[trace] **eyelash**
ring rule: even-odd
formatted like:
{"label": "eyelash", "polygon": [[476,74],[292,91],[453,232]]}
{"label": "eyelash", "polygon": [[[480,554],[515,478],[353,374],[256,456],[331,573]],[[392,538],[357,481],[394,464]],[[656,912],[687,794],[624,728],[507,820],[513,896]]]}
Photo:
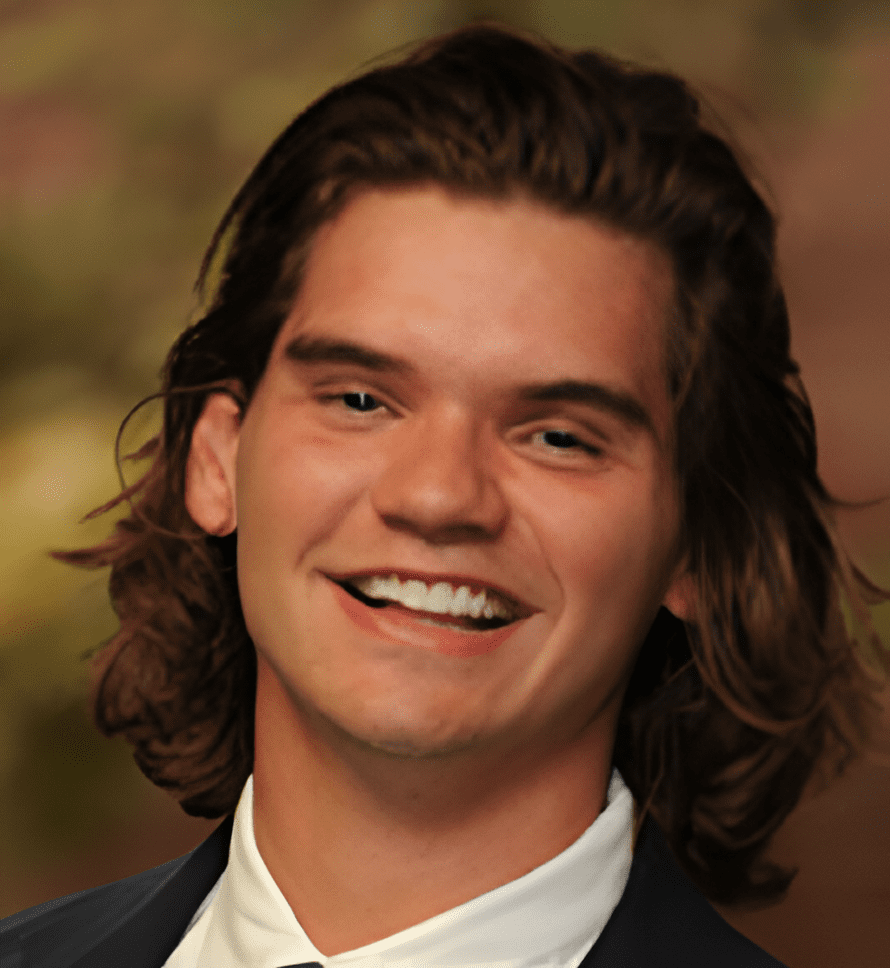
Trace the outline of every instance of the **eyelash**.
{"label": "eyelash", "polygon": [[[364,414],[372,413],[386,406],[372,394],[366,391],[354,390],[321,397],[322,401],[328,403],[341,403],[345,409],[355,413]],[[563,438],[568,438],[573,441],[572,447],[563,447],[552,443],[547,445],[547,449],[568,453],[580,451],[595,457],[603,456],[602,448],[586,443],[576,435],[568,431],[560,429],[549,429],[537,432],[534,436],[559,435]],[[367,409],[361,409],[361,406],[352,406],[346,401],[350,398],[363,398]],[[373,405],[367,406],[369,400]]]}

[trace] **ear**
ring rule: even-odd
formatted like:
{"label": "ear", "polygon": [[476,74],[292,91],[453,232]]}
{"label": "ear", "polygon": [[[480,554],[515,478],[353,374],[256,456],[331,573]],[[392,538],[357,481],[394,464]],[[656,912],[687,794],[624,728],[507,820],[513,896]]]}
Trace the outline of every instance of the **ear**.
{"label": "ear", "polygon": [[237,527],[235,469],[241,421],[241,408],[232,397],[224,393],[214,393],[208,397],[203,410],[194,427],[186,468],[185,491],[185,504],[192,519],[207,533],[219,536],[230,534]]}
{"label": "ear", "polygon": [[662,603],[675,617],[685,622],[693,622],[697,614],[695,581],[693,575],[686,569],[685,562],[678,569],[666,593]]}

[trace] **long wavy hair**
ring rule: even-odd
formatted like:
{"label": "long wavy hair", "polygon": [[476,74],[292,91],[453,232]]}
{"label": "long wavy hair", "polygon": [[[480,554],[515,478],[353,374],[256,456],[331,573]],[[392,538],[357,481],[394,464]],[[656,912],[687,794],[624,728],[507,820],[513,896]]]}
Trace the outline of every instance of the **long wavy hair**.
{"label": "long wavy hair", "polygon": [[207,311],[176,340],[163,369],[164,429],[137,453],[152,460],[147,474],[94,514],[123,504],[126,512],[110,538],[93,548],[58,555],[85,567],[111,566],[110,591],[121,629],[94,657],[94,716],[102,733],[127,737],[144,775],[176,796],[187,813],[214,818],[232,811],[252,766],[256,658],[243,621],[234,569],[236,537],[209,537],[191,521],[184,504],[184,476],[193,427],[210,392],[228,392],[246,409],[295,297],[315,232],[367,187],[434,183],[471,198],[527,198],[650,241],[673,259],[676,305],[668,346],[668,377],[676,415],[677,465],[682,492],[686,554],[696,582],[696,620],[686,626],[662,610],[644,644],[625,699],[614,756],[643,813],[654,814],[682,864],[710,898],[722,901],[776,898],[794,876],[763,861],[764,850],[828,749],[849,757],[865,733],[869,706],[868,678],[841,614],[848,601],[873,636],[865,602],[885,595],[853,567],[838,545],[832,520],[833,502],[817,475],[814,420],[789,349],[789,320],[776,269],[774,218],[724,139],[707,130],[697,97],[677,77],[632,66],[591,51],[572,52],[492,25],[475,25],[426,42],[399,62],[378,67],[329,91],[292,122],[258,163],[222,218],[205,257],[197,285]]}

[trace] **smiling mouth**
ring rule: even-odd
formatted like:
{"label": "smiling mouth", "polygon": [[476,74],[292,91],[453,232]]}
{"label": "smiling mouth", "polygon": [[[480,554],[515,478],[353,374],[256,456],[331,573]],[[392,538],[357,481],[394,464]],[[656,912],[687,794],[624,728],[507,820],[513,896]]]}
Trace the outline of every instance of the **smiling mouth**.
{"label": "smiling mouth", "polygon": [[387,598],[375,598],[358,588],[350,581],[343,579],[334,579],[335,583],[355,599],[370,608],[382,609],[389,608],[412,616],[422,623],[463,632],[487,632],[510,625],[519,620],[520,616],[496,615],[491,617],[467,615],[453,615],[447,612],[430,611],[420,608],[414,608],[402,602]]}

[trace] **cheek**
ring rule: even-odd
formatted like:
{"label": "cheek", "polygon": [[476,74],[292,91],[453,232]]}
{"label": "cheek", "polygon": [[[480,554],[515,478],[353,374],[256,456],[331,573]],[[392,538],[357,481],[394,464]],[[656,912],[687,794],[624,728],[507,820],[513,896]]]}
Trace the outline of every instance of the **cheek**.
{"label": "cheek", "polygon": [[360,448],[345,448],[317,433],[307,430],[299,412],[265,412],[258,408],[245,419],[237,463],[236,503],[238,514],[239,559],[243,551],[245,569],[260,572],[273,572],[280,568],[282,554],[291,564],[297,564],[307,552],[332,534],[367,490],[375,468]]}
{"label": "cheek", "polygon": [[582,620],[592,618],[598,623],[636,626],[638,622],[646,624],[645,614],[656,609],[665,590],[673,559],[676,512],[670,500],[659,500],[660,490],[638,490],[634,501],[630,482],[625,488],[619,484],[598,495],[599,499],[571,505],[550,500],[552,510],[542,531],[548,546],[546,552],[563,589],[568,609]]}

